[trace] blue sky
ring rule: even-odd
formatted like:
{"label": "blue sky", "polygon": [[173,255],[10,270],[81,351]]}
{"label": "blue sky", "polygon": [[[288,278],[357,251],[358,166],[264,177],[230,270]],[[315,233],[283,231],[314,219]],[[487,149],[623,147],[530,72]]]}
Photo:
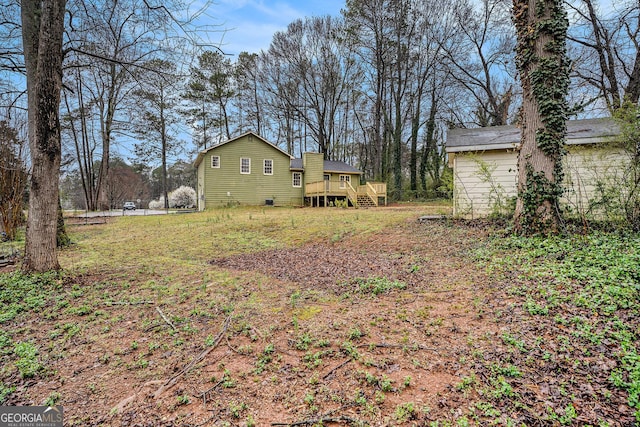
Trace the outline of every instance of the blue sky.
{"label": "blue sky", "polygon": [[[331,15],[337,16],[345,5],[345,0],[214,0],[201,20],[209,24],[218,26],[220,32],[213,33],[210,37],[212,42],[222,42],[221,48],[227,53],[237,56],[242,51],[253,53],[268,49],[274,32],[285,30],[288,24],[296,19],[313,16]],[[228,29],[222,34],[222,29]]]}

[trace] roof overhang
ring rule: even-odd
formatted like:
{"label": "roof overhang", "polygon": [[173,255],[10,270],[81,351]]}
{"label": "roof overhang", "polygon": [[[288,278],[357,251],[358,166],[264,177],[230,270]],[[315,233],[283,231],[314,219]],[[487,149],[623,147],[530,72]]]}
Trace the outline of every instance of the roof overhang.
{"label": "roof overhang", "polygon": [[[520,145],[521,129],[515,126],[498,126],[494,127],[467,129],[453,129],[448,132],[447,143],[445,149],[446,153],[478,152],[496,150],[503,150],[518,149]],[[619,133],[619,128],[615,122],[609,118],[573,120],[567,122],[567,130],[566,145],[589,145],[612,141]]]}
{"label": "roof overhang", "polygon": [[210,151],[243,138],[246,136],[256,137],[256,138],[265,143],[284,154],[291,159],[294,158],[290,154],[268,141],[264,138],[254,132],[250,131],[228,140],[199,152],[193,165],[197,168],[204,158],[205,155]]}

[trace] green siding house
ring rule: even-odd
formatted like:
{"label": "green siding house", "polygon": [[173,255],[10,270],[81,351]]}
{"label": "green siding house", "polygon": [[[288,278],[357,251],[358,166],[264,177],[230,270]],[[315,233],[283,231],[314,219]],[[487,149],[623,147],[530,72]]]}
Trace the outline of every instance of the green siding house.
{"label": "green siding house", "polygon": [[292,156],[253,132],[249,132],[207,149],[199,153],[196,159],[198,209],[235,205],[261,205],[302,206],[306,203],[318,206],[325,206],[338,200],[345,200],[353,206],[377,206],[380,201],[386,202],[386,185],[382,183],[360,184],[362,172],[343,162],[325,161],[322,154],[314,153],[304,153],[302,159],[294,159]]}

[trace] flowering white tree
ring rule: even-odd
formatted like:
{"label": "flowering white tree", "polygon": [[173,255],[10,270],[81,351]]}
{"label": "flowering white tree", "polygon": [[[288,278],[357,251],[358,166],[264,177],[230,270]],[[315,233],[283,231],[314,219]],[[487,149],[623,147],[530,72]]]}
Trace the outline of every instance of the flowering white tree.
{"label": "flowering white tree", "polygon": [[[187,186],[182,186],[169,193],[168,198],[168,206],[171,208],[193,208],[196,204],[196,194],[195,189]],[[165,207],[164,196],[162,196],[157,200],[152,200],[149,204],[149,209],[162,209]]]}
{"label": "flowering white tree", "polygon": [[195,206],[196,202],[196,192],[193,188],[186,186],[182,186],[169,194],[169,207],[181,207],[190,208]]}

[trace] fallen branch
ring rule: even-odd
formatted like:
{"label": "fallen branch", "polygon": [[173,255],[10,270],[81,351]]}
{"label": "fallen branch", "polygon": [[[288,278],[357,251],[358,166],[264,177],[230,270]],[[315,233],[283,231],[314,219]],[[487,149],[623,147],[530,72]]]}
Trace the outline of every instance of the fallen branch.
{"label": "fallen branch", "polygon": [[207,395],[218,387],[224,383],[225,379],[224,378],[221,380],[212,387],[202,393],[201,392],[201,397],[203,400],[203,404],[206,405],[207,401]]}
{"label": "fallen branch", "polygon": [[339,422],[346,423],[355,424],[359,421],[346,416],[342,416],[338,417],[324,417],[322,418],[305,420],[292,423],[271,423],[271,426],[286,426],[291,427],[307,425],[322,425],[325,423],[335,423]]}
{"label": "fallen branch", "polygon": [[323,376],[323,380],[325,380],[330,376],[336,372],[336,371],[344,366],[350,362],[353,359],[349,358],[334,368],[329,371],[328,373]]}
{"label": "fallen branch", "polygon": [[160,314],[163,320],[174,330],[176,330],[176,328],[172,323],[164,314],[159,307],[156,307],[156,311]]}
{"label": "fallen branch", "polygon": [[369,344],[363,344],[356,346],[359,348],[390,348],[412,350],[421,350],[432,351],[436,352],[441,350],[433,348],[423,346],[418,344],[406,345],[397,344],[375,343]]}
{"label": "fallen branch", "polygon": [[113,302],[105,302],[104,304],[108,306],[113,306],[120,305],[118,306],[133,305],[140,305],[153,304],[153,302],[151,301],[143,301],[133,302],[119,301],[115,301]]}
{"label": "fallen branch", "polygon": [[213,345],[203,351],[181,370],[163,384],[154,394],[154,398],[158,398],[164,392],[174,386],[179,378],[191,370],[195,365],[203,360],[206,356],[208,354],[217,347],[225,335],[228,329],[231,320],[231,316],[226,318],[221,330],[215,339]]}
{"label": "fallen branch", "polygon": [[[217,388],[224,383],[225,379],[224,378],[218,382],[212,387],[208,389],[201,393],[200,392],[200,396],[203,400],[203,404],[206,405],[207,401],[207,396],[213,391]],[[225,354],[218,358],[214,361],[208,364],[213,364],[217,363],[225,357],[232,353],[228,352]]]}

